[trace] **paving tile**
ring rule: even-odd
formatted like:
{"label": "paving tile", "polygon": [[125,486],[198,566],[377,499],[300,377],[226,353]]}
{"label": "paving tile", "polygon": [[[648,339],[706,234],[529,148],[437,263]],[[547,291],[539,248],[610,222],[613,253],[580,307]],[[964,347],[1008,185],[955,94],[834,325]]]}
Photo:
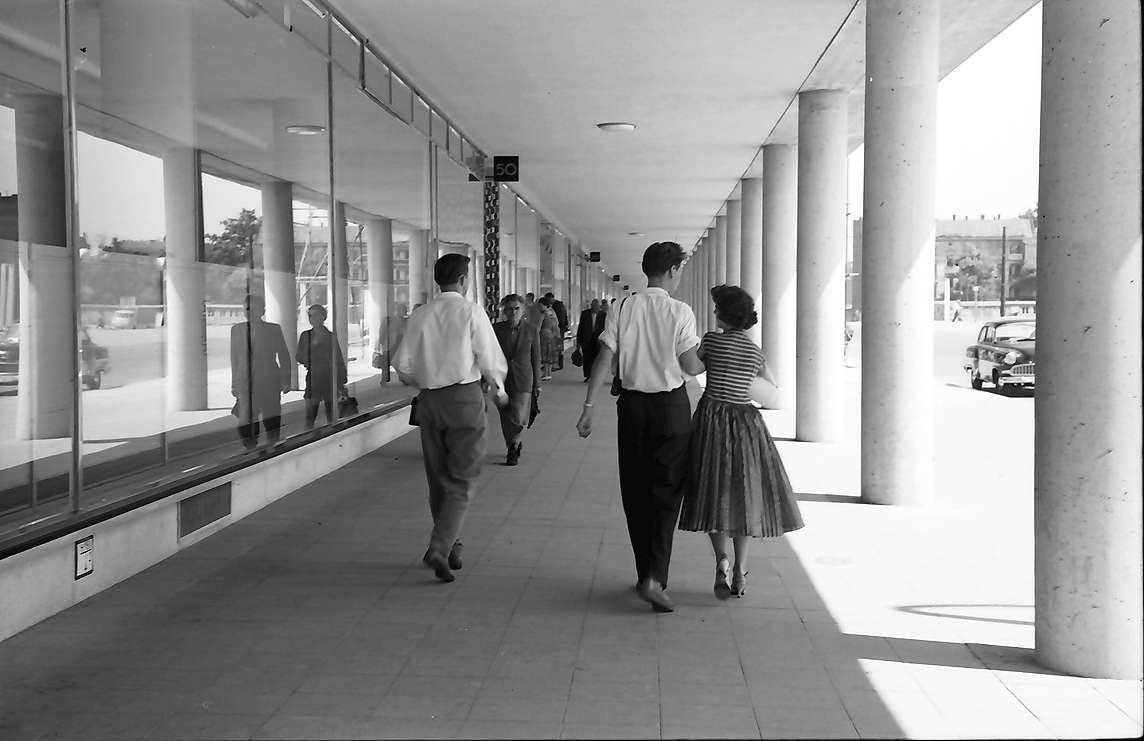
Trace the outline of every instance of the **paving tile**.
{"label": "paving tile", "polygon": [[582,723],[565,721],[561,730],[561,738],[575,740],[582,739],[589,740],[596,739],[600,740],[615,739],[644,739],[659,738],[660,732],[658,723],[643,725],[618,725],[598,723]]}
{"label": "paving tile", "polygon": [[[249,739],[260,729],[267,719],[267,715],[227,714],[173,714],[165,718],[152,732],[152,739],[202,739],[206,740],[219,739]],[[92,736],[98,737],[100,733],[92,731]]]}
{"label": "paving tile", "polygon": [[464,739],[561,739],[562,725],[558,720],[550,723],[542,722],[524,722],[511,720],[483,719],[472,719],[460,725],[456,737]]}

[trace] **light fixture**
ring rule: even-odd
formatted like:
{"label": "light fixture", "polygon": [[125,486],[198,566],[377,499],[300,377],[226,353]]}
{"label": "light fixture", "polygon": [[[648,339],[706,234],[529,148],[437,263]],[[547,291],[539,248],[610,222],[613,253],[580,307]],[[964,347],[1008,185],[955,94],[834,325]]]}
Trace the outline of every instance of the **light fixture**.
{"label": "light fixture", "polygon": [[298,125],[289,125],[285,127],[285,131],[291,134],[303,136],[310,136],[322,133],[326,130],[325,126],[314,124],[300,124]]}
{"label": "light fixture", "polygon": [[628,122],[602,122],[595,125],[601,130],[609,132],[630,132],[636,129],[636,124]]}
{"label": "light fixture", "polygon": [[637,237],[641,237],[646,236],[644,232],[633,231],[628,233],[629,236]]}

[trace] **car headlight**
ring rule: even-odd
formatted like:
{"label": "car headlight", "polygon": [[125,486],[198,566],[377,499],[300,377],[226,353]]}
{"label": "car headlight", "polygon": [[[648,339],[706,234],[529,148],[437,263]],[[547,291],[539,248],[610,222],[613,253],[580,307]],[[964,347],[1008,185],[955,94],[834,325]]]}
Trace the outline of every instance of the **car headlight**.
{"label": "car headlight", "polygon": [[1004,364],[1013,365],[1019,362],[1021,355],[1018,351],[1010,351],[1004,356],[1003,360]]}

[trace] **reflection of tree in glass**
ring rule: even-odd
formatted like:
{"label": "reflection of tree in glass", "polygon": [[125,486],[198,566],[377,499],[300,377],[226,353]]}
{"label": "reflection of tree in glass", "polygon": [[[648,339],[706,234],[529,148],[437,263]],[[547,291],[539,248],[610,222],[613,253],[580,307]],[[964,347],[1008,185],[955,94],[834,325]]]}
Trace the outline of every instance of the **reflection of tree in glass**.
{"label": "reflection of tree in glass", "polygon": [[218,264],[237,266],[250,266],[254,253],[254,246],[260,232],[262,221],[251,209],[241,209],[238,216],[226,219],[219,223],[223,228],[222,234],[208,234],[204,236],[205,261]]}

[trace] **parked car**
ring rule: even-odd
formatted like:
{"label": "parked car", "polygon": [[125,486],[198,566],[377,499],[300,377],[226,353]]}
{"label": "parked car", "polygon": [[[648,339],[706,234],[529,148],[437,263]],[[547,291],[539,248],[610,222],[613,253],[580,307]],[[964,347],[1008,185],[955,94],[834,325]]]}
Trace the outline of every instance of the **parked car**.
{"label": "parked car", "polygon": [[[92,340],[86,329],[81,329],[79,334],[81,362],[81,381],[85,389],[98,389],[102,387],[104,375],[110,370],[109,352],[106,347],[99,345]],[[17,323],[0,329],[0,386],[14,386],[18,384],[20,327]]]}
{"label": "parked car", "polygon": [[1007,394],[1017,387],[1035,388],[1035,355],[1036,333],[1035,317],[1022,316],[996,320],[984,323],[979,332],[976,344],[967,348],[964,368],[969,375],[971,385],[975,389],[981,389],[984,382],[990,382],[998,392]]}
{"label": "parked car", "polygon": [[117,309],[113,316],[110,325],[111,329],[135,329],[138,325],[137,311],[134,309]]}

